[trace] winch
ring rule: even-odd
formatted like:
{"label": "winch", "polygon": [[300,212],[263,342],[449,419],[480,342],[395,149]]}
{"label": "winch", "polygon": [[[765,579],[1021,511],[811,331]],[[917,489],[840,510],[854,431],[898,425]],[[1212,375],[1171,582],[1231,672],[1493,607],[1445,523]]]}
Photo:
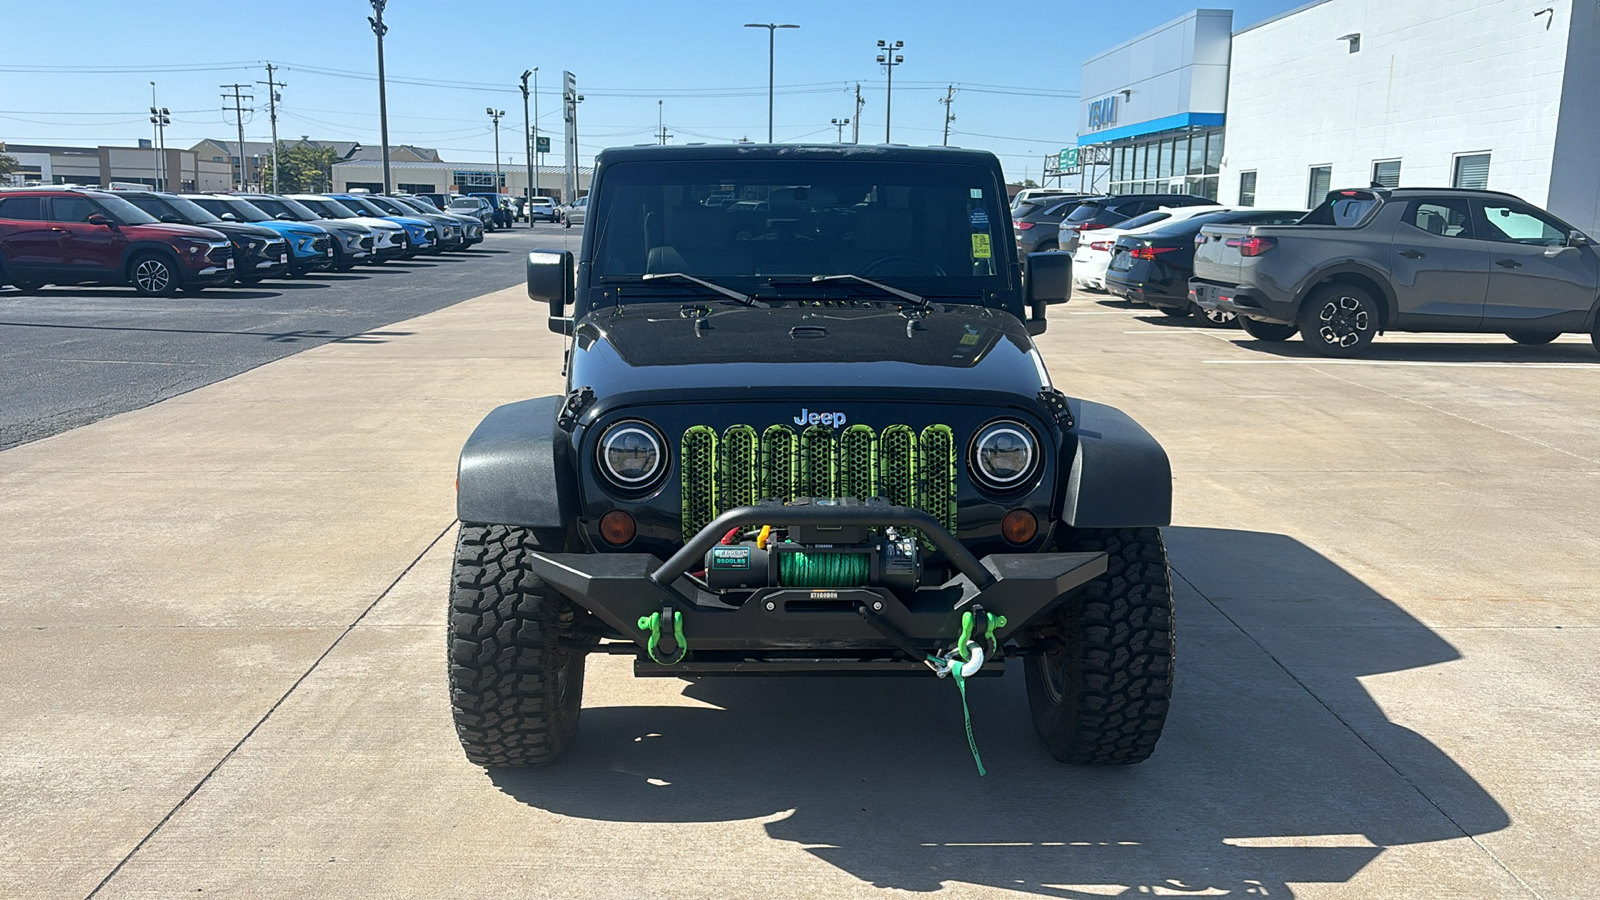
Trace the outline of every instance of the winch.
{"label": "winch", "polygon": [[[716,591],[777,587],[841,588],[846,587],[884,587],[899,593],[913,593],[920,585],[922,569],[921,545],[912,531],[893,527],[795,525],[732,529],[704,557],[705,584]],[[846,497],[839,500],[811,501],[840,506],[865,505]],[[782,507],[774,507],[775,518],[780,520]],[[790,505],[809,505],[808,501],[793,501]]]}

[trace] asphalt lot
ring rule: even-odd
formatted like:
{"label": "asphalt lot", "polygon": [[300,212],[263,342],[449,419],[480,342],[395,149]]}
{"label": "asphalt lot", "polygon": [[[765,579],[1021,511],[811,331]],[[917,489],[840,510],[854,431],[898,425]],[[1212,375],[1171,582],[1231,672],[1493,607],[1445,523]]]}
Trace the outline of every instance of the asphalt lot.
{"label": "asphalt lot", "polygon": [[0,287],[0,415],[0,450],[172,397],[324,343],[382,340],[400,336],[381,331],[385,326],[517,283],[523,278],[523,251],[542,242],[563,241],[580,232],[542,224],[485,235],[487,240],[468,251],[360,267],[347,273],[315,273],[303,278],[270,280],[257,285],[220,288],[165,299],[140,297],[130,288],[46,288],[34,297]]}
{"label": "asphalt lot", "polygon": [[495,404],[559,390],[561,343],[516,287],[397,323],[385,341],[334,341],[166,401],[0,453],[0,520],[9,524],[0,567],[0,897],[880,897],[943,892],[952,896],[1591,897],[1600,891],[1600,756],[1593,723],[1600,719],[1600,505],[1600,357],[1577,335],[1538,349],[1491,337],[1393,337],[1368,361],[1336,363],[1304,355],[1297,341],[1266,346],[1091,295],[1057,308],[1040,346],[1062,390],[1126,408],[1164,442],[1173,460],[1178,507],[1167,535],[1178,592],[1179,683],[1165,739],[1149,763],[1122,770],[1073,769],[1054,764],[1031,731],[1019,672],[972,684],[975,730],[991,775],[975,778],[951,685],[933,680],[636,680],[622,658],[591,659],[581,731],[566,761],[546,771],[486,773],[464,762],[450,724],[442,670],[455,454],[475,422]]}

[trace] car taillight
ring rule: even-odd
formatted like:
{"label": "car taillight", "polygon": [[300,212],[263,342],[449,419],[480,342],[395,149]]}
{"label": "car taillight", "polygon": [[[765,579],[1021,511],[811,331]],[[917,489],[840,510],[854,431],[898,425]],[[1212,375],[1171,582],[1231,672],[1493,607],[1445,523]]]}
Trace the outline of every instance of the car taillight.
{"label": "car taillight", "polygon": [[1015,226],[1018,230],[1025,231],[1034,227],[1036,223],[1030,222],[1015,222]]}
{"label": "car taillight", "polygon": [[1106,241],[1096,241],[1090,243],[1090,249],[1103,252],[1110,251],[1114,244],[1114,242]]}
{"label": "car taillight", "polygon": [[1143,246],[1132,250],[1130,254],[1133,258],[1142,260],[1153,261],[1161,254],[1171,252],[1178,248],[1168,247],[1163,247]]}
{"label": "car taillight", "polygon": [[1091,230],[1102,229],[1108,227],[1104,224],[1095,223],[1089,222],[1071,224],[1071,225],[1065,226],[1071,230],[1081,232]]}
{"label": "car taillight", "polygon": [[1277,239],[1269,237],[1251,237],[1247,238],[1228,238],[1225,246],[1238,248],[1242,257],[1254,257],[1262,255],[1277,246]]}
{"label": "car taillight", "polygon": [[1201,234],[1197,234],[1194,241],[1195,248],[1197,249],[1205,243],[1206,239],[1205,235]]}

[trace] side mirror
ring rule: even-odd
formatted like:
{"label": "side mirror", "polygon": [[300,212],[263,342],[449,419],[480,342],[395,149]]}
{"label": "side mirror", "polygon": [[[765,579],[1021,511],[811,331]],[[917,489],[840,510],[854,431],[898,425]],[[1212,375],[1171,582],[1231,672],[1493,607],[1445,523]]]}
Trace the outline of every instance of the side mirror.
{"label": "side mirror", "polygon": [[181,218],[174,214],[165,214],[160,217],[160,221],[164,223],[175,224],[182,224]]}
{"label": "side mirror", "polygon": [[273,217],[275,220],[286,221],[293,221],[291,216],[285,213],[280,213]]}
{"label": "side mirror", "polygon": [[535,250],[529,252],[526,263],[527,293],[533,301],[547,303],[549,308],[548,327],[554,333],[569,335],[575,333],[575,320],[566,316],[566,308],[575,302],[575,278],[573,252],[565,250]]}
{"label": "side mirror", "polygon": [[237,217],[234,213],[224,211],[219,218],[224,221],[234,222],[238,221]]}
{"label": "side mirror", "polygon": [[102,214],[96,213],[89,216],[85,221],[88,224],[107,227],[114,227],[114,223],[109,218]]}
{"label": "side mirror", "polygon": [[1588,246],[1594,242],[1583,233],[1576,230],[1569,232],[1567,242],[1567,246],[1576,247]]}
{"label": "side mirror", "polygon": [[1049,304],[1067,302],[1071,294],[1072,272],[1072,256],[1064,252],[1051,251],[1027,254],[1024,266],[1024,301],[1030,312],[1029,317],[1025,322],[1030,334],[1041,334],[1047,329],[1046,310]]}

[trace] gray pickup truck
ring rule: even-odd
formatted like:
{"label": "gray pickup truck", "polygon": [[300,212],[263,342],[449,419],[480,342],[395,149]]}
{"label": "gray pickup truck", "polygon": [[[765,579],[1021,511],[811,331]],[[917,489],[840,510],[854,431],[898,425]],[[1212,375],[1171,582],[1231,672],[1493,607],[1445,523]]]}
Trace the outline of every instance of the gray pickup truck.
{"label": "gray pickup truck", "polygon": [[1480,190],[1403,188],[1335,191],[1299,224],[1283,226],[1207,225],[1198,236],[1190,298],[1203,309],[1234,312],[1252,338],[1282,342],[1296,333],[1319,354],[1337,357],[1358,356],[1383,331],[1503,333],[1521,344],[1544,344],[1567,332],[1588,333],[1600,350],[1596,311],[1600,303],[1600,258],[1593,239],[1557,218],[1508,194]]}

